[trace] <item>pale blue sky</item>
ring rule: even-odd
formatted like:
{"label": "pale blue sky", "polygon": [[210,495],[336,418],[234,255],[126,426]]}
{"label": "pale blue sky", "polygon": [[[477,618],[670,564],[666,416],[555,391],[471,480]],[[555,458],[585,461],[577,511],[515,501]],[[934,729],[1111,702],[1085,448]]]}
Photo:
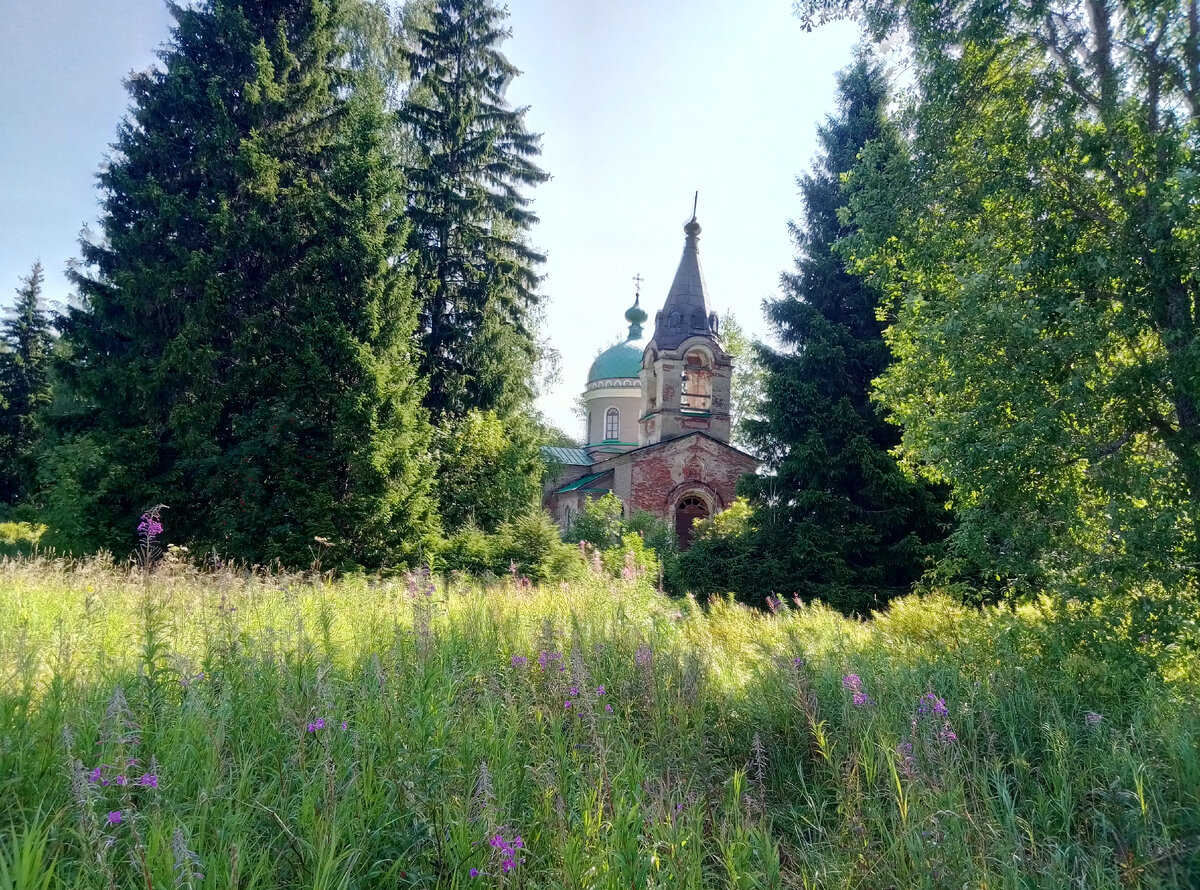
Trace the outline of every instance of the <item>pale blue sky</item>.
{"label": "pale blue sky", "polygon": [[[848,62],[857,31],[847,23],[805,34],[790,13],[791,0],[509,0],[513,37],[504,50],[523,72],[508,93],[514,104],[529,105],[528,127],[544,134],[542,164],[554,179],[534,192],[540,222],[531,241],[550,256],[546,266],[547,334],[563,356],[563,381],[540,401],[551,420],[576,433],[571,407],[595,352],[624,332],[623,312],[632,301],[633,274],[643,275],[643,305],[652,314],[662,303],[679,257],[694,190],[700,190],[701,257],[715,309],[732,310],[752,333],[764,335],[760,302],[775,292],[779,274],[792,263],[786,222],[800,213],[794,178],[811,164],[816,126],[833,108],[834,73]],[[98,216],[95,174],[129,101],[121,83],[128,72],[153,64],[155,50],[167,37],[170,20],[162,0],[5,0],[0,8],[0,302],[8,305],[19,278],[39,256],[47,268],[47,297],[62,302],[69,293],[63,270],[77,251],[77,233]]]}

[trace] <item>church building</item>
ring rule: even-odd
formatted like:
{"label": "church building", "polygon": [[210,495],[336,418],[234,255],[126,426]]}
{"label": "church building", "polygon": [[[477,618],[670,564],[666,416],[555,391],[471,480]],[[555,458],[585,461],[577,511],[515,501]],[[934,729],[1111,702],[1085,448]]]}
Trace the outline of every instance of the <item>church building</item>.
{"label": "church building", "polygon": [[700,225],[694,216],[684,227],[686,239],[682,258],[662,309],[656,313],[652,337],[646,342],[642,331],[648,315],[640,306],[640,294],[624,316],[629,325],[627,339],[600,354],[591,365],[583,397],[587,407],[586,443],[582,449],[544,448],[546,460],[562,470],[544,492],[544,505],[565,530],[587,499],[613,491],[624,504],[626,516],[639,509],[659,516],[675,529],[682,548],[690,545],[693,522],[723,510],[734,498],[738,477],[756,470],[758,461],[730,444],[730,386],[734,364],[720,343],[719,320],[710,303],[698,256]]}

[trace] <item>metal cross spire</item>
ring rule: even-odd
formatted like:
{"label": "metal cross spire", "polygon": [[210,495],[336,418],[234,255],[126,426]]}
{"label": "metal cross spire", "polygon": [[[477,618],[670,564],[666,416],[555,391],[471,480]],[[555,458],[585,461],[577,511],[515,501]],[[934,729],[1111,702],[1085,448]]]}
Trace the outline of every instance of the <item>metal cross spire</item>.
{"label": "metal cross spire", "polygon": [[640,273],[636,273],[633,277],[635,284],[635,303],[640,297],[640,283],[644,280]]}

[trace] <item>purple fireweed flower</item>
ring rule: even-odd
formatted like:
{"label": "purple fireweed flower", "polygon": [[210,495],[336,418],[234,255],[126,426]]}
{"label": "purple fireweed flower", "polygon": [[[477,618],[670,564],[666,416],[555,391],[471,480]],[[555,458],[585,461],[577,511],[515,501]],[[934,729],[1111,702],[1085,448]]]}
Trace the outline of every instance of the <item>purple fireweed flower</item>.
{"label": "purple fireweed flower", "polygon": [[155,516],[150,513],[144,513],[141,517],[137,530],[139,535],[148,538],[153,538],[161,534],[163,530],[162,524]]}
{"label": "purple fireweed flower", "polygon": [[125,775],[117,775],[113,780],[113,784],[120,786],[125,786],[127,783],[127,779]]}
{"label": "purple fireweed flower", "polygon": [[94,784],[100,782],[102,777],[101,771],[101,767],[97,765],[88,775],[89,781]]}
{"label": "purple fireweed flower", "polygon": [[579,692],[577,686],[571,686],[569,689],[569,694],[573,696],[578,696]]}
{"label": "purple fireweed flower", "polygon": [[842,681],[844,689],[852,690],[857,692],[862,690],[862,681],[858,674],[851,673],[844,676]]}
{"label": "purple fireweed flower", "polygon": [[340,727],[342,731],[346,731],[347,727],[347,721],[343,720],[340,725]]}
{"label": "purple fireweed flower", "polygon": [[930,692],[925,694],[921,697],[918,712],[920,716],[944,716],[948,715],[948,708],[944,699],[938,697],[934,693]]}
{"label": "purple fireweed flower", "polygon": [[158,779],[157,775],[147,773],[142,775],[139,781],[139,784],[145,787],[158,788]]}
{"label": "purple fireweed flower", "polygon": [[643,645],[638,647],[635,654],[635,661],[636,665],[643,668],[650,665],[653,657],[652,649],[648,646]]}
{"label": "purple fireweed flower", "polygon": [[469,876],[473,878],[477,877],[479,874],[479,870],[476,868],[471,868],[469,871]]}
{"label": "purple fireweed flower", "polygon": [[570,709],[572,705],[572,703],[569,699],[564,702],[564,708],[566,709]]}
{"label": "purple fireweed flower", "polygon": [[1088,712],[1085,716],[1085,723],[1090,726],[1098,725],[1103,719],[1102,715],[1094,712]]}
{"label": "purple fireweed flower", "polygon": [[515,655],[511,659],[511,663],[512,667],[526,667],[528,660],[525,656]]}
{"label": "purple fireweed flower", "polygon": [[522,837],[517,836],[511,841],[506,841],[502,834],[497,834],[488,841],[499,859],[500,858],[502,872],[507,873],[525,860],[519,857],[517,851],[523,847]]}
{"label": "purple fireweed flower", "polygon": [[115,811],[108,812],[106,819],[107,823],[111,825],[120,824],[123,820],[123,816],[122,811],[119,810]]}
{"label": "purple fireweed flower", "polygon": [[773,614],[778,612],[782,604],[780,600],[773,596],[768,596],[766,599],[766,605]]}
{"label": "purple fireweed flower", "polygon": [[606,694],[605,686],[603,685],[598,686],[596,691],[597,695],[602,696]]}
{"label": "purple fireweed flower", "polygon": [[854,706],[859,707],[865,707],[871,704],[871,701],[865,692],[857,691],[853,693],[852,698]]}
{"label": "purple fireweed flower", "polygon": [[945,722],[939,732],[939,740],[944,743],[947,744],[957,741],[957,735],[949,723]]}
{"label": "purple fireweed flower", "polygon": [[605,707],[606,712],[611,713],[612,713],[613,709],[612,705],[610,704],[606,704]]}

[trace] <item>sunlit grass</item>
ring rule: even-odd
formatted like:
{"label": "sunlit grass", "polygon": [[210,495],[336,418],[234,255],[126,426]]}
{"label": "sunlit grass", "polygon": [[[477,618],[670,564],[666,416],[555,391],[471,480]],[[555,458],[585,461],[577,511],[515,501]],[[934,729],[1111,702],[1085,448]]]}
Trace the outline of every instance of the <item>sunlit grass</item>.
{"label": "sunlit grass", "polygon": [[817,605],[762,615],[731,603],[665,599],[642,584],[595,579],[565,587],[385,581],[195,571],[177,563],[147,575],[107,564],[0,562],[0,887],[665,887],[1183,887],[1200,869],[1200,730],[1192,661],[1126,634],[1121,618],[1095,610],[1068,621],[1046,603],[977,612],[937,597],[904,599],[870,622],[852,621]]}

